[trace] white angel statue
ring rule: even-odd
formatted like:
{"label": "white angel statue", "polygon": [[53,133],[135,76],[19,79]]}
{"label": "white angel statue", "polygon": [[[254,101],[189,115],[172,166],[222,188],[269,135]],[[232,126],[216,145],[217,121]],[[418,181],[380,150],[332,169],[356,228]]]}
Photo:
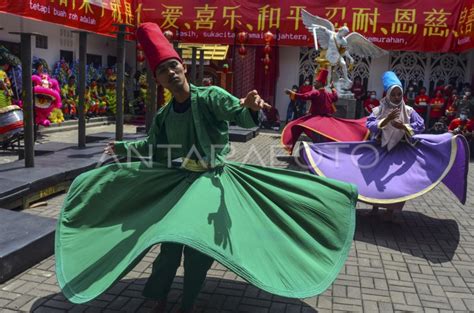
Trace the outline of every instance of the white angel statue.
{"label": "white angel statue", "polygon": [[[340,65],[343,72],[343,77],[338,85],[343,89],[347,90],[351,88],[352,82],[348,76],[348,68],[344,56],[348,59],[351,64],[355,62],[351,55],[352,54],[358,55],[362,57],[372,57],[377,58],[387,53],[387,51],[380,48],[368,40],[362,35],[356,32],[350,33],[348,26],[341,27],[336,33],[333,23],[328,20],[311,14],[303,9],[302,12],[302,20],[307,29],[313,33],[316,51],[320,48],[326,52],[325,57],[333,69],[329,69],[329,76],[336,65]],[[328,78],[328,84],[331,84],[331,75]]]}

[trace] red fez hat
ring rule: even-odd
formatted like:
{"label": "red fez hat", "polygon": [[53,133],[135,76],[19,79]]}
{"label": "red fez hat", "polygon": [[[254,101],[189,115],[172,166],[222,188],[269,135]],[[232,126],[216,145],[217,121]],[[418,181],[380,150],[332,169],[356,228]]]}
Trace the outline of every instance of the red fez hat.
{"label": "red fez hat", "polygon": [[142,24],[138,27],[136,35],[138,42],[142,45],[145,55],[152,70],[154,75],[157,66],[166,61],[170,59],[176,59],[183,63],[180,57],[174,48],[168,40],[164,35],[158,25],[154,23],[147,22]]}
{"label": "red fez hat", "polygon": [[315,79],[321,83],[321,84],[326,85],[327,81],[328,74],[328,70],[324,69],[320,69],[317,78]]}

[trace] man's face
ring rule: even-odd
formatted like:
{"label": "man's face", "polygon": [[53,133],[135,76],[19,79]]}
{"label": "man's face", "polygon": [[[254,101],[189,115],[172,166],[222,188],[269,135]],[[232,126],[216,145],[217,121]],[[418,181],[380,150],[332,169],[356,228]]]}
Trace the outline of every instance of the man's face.
{"label": "man's face", "polygon": [[186,67],[177,59],[171,59],[162,63],[156,68],[155,73],[157,83],[165,88],[172,90],[178,87],[182,87],[186,83],[186,79],[185,75],[187,71]]}

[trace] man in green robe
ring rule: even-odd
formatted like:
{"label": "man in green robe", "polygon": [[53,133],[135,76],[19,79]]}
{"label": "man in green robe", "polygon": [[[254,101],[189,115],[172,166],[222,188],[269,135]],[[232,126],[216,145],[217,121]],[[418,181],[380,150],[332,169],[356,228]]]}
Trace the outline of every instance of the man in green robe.
{"label": "man in green robe", "polygon": [[[94,299],[134,267],[153,245],[161,242],[161,252],[154,264],[152,273],[144,289],[144,296],[158,300],[153,310],[160,313],[165,310],[167,295],[184,251],[184,291],[181,312],[192,312],[195,300],[214,259],[250,283],[268,292],[286,297],[305,298],[324,292],[336,277],[348,256],[355,228],[355,203],[358,195],[355,186],[305,173],[226,161],[225,156],[229,152],[228,123],[233,122],[242,127],[253,127],[256,123],[257,111],[268,106],[254,90],[243,99],[238,99],[219,87],[197,87],[188,83],[185,78],[186,68],[156,24],[144,23],[138,28],[137,39],[144,48],[145,54],[158,84],[170,90],[173,96],[169,104],[161,108],[155,117],[147,138],[139,141],[110,143],[105,149],[106,153],[124,156],[150,156],[153,162],[130,162],[107,165],[82,174],[74,180],[63,205],[56,233],[56,272],[59,285],[67,298],[74,303],[83,303]],[[172,166],[171,161],[179,156],[184,159],[181,167]]]}
{"label": "man in green robe", "polygon": [[[249,92],[245,98],[239,100],[220,88],[212,87],[204,89],[193,86],[186,79],[186,67],[179,56],[171,46],[160,44],[161,32],[156,24],[146,23],[139,28],[137,35],[139,40],[142,44],[154,73],[157,84],[171,91],[173,98],[172,102],[159,111],[153,123],[149,138],[138,142],[112,142],[105,148],[108,154],[126,155],[132,146],[139,153],[146,154],[150,147],[169,144],[180,146],[169,150],[171,157],[168,162],[176,158],[184,158],[184,166],[196,171],[205,170],[212,165],[209,156],[219,162],[228,151],[227,134],[229,120],[236,121],[241,127],[254,127],[257,123],[257,112],[261,109],[270,107],[258,94],[255,90]],[[181,244],[167,242],[161,245],[160,254],[154,263],[152,273],[145,287],[143,294],[149,298],[154,298],[158,300],[151,312],[166,312],[166,299],[177,270],[181,262],[181,257],[184,249],[185,262],[184,286],[181,312],[192,312],[195,300],[205,279],[206,275],[214,260],[210,257],[196,250]],[[199,118],[204,124],[199,126],[194,123],[193,115],[204,115],[204,109],[193,107],[192,103],[197,103],[208,107],[208,114],[215,114],[220,122],[216,124],[207,124],[205,119]],[[213,145],[218,146],[227,143],[213,157],[208,148]],[[168,153],[167,149],[152,155],[157,162],[163,162],[163,152]],[[207,134],[211,134],[212,138],[203,139]]]}

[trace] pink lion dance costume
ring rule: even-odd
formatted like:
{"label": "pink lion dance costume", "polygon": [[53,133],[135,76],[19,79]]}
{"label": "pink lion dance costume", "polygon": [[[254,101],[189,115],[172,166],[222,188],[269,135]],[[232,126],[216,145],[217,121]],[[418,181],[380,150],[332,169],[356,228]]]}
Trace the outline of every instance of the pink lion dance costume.
{"label": "pink lion dance costume", "polygon": [[35,104],[35,124],[40,125],[47,127],[50,125],[50,121],[48,118],[50,114],[53,109],[62,107],[59,84],[56,79],[51,78],[48,74],[42,73],[38,75],[32,75],[32,80],[34,88]]}

